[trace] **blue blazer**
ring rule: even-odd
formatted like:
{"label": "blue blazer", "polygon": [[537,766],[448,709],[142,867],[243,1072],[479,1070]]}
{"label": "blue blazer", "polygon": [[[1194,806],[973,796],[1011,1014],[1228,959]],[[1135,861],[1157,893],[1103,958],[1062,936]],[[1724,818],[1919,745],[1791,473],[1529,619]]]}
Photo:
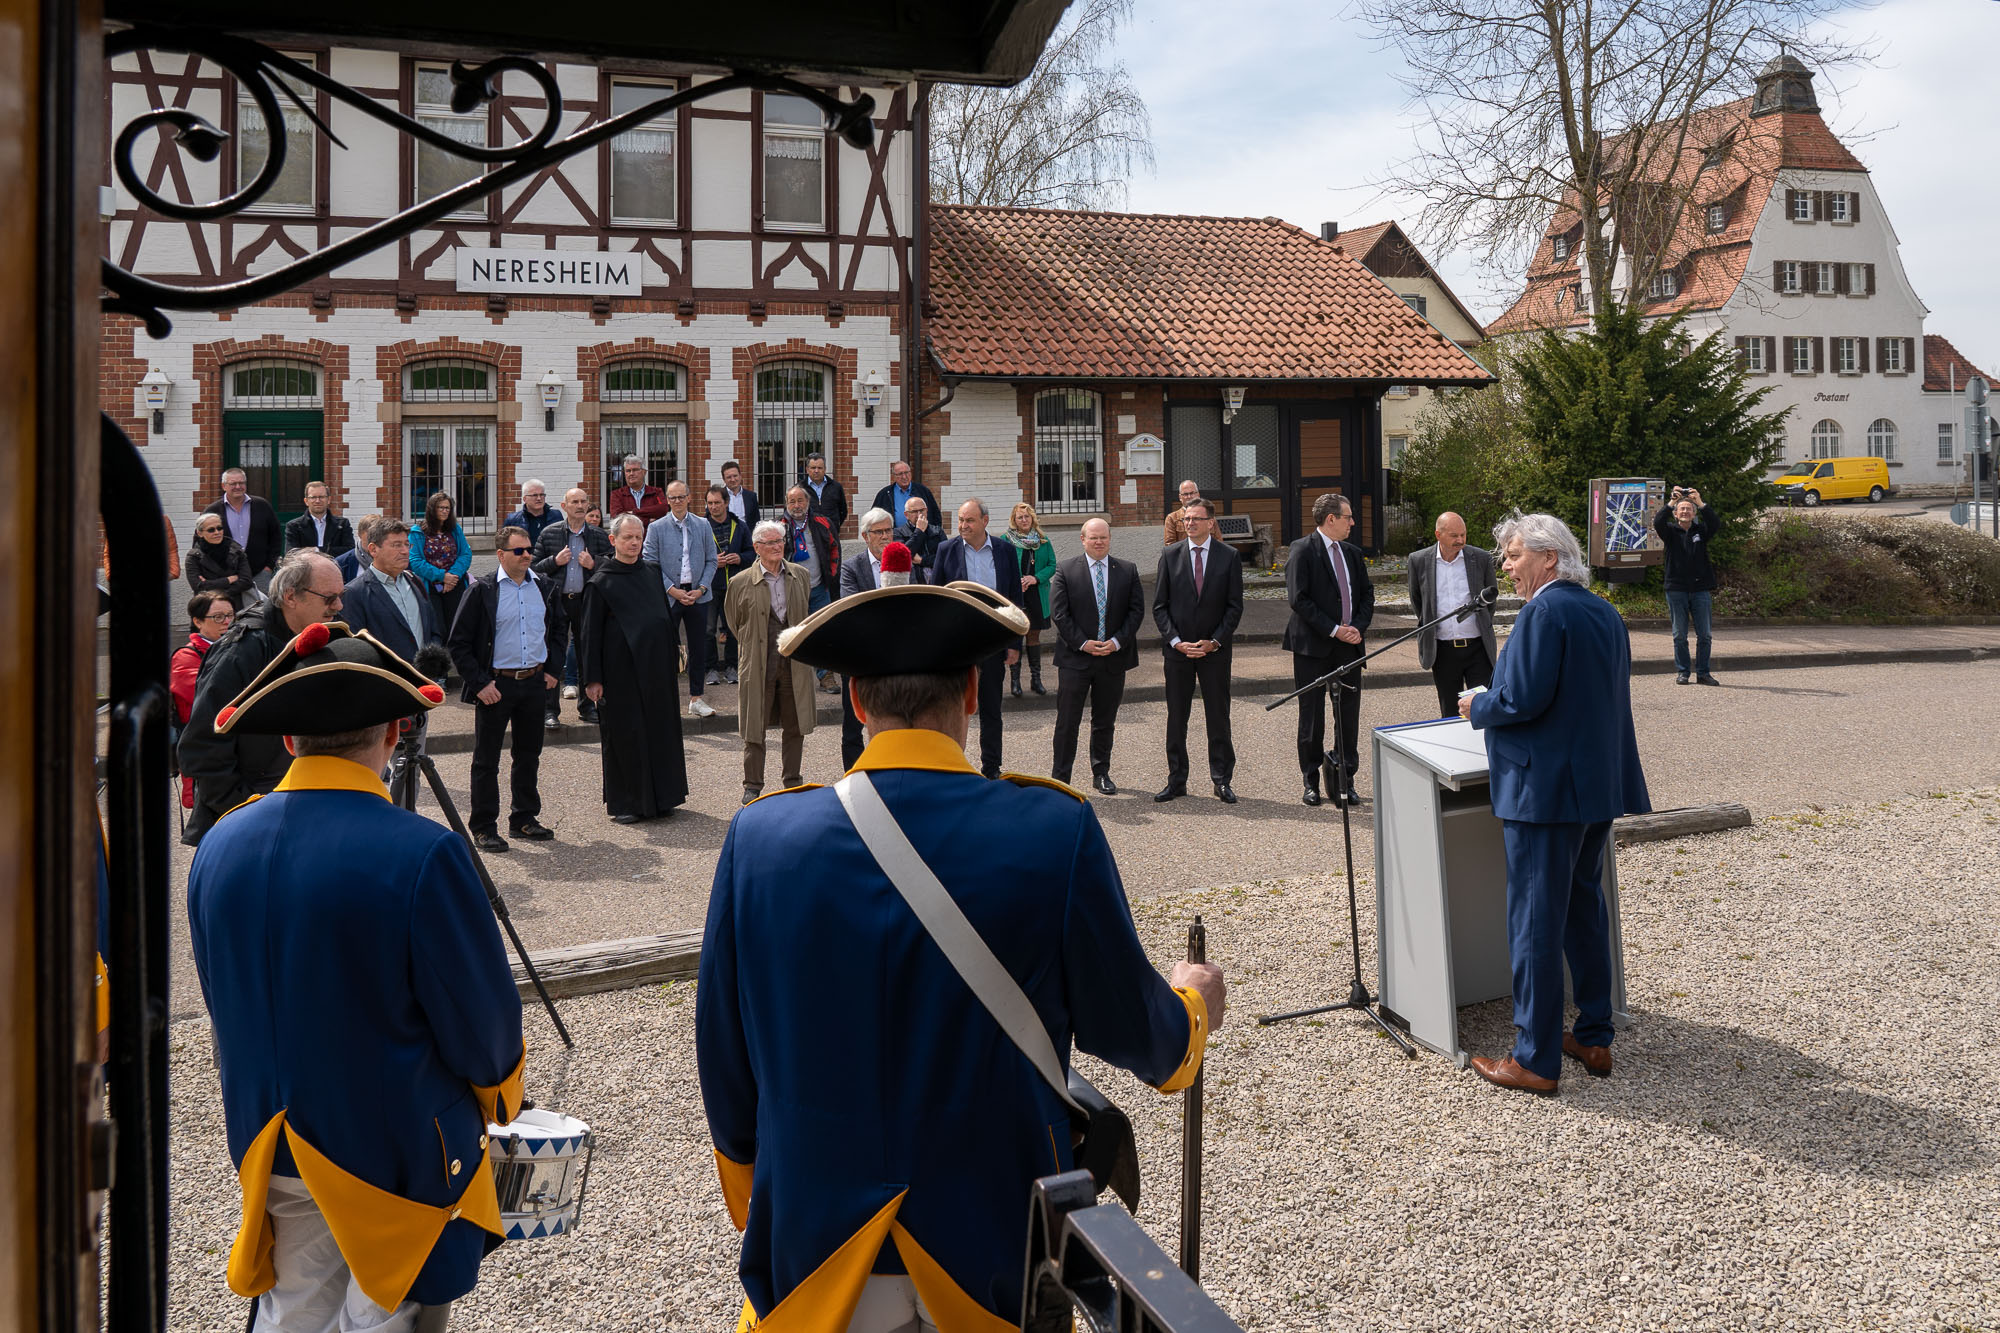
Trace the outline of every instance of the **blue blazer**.
{"label": "blue blazer", "polygon": [[342,618],[353,631],[365,630],[406,661],[414,663],[418,649],[425,644],[442,642],[433,601],[420,584],[414,584],[423,632],[422,643],[412,639],[407,623],[387,588],[368,570],[356,574],[347,584],[344,592]]}
{"label": "blue blazer", "polygon": [[[967,987],[869,854],[832,789],[804,786],[751,803],[734,817],[715,871],[695,992],[697,1059],[705,1111],[732,1220],[745,1231],[739,1270],[751,1306],[764,1318],[789,1296],[824,1307],[874,1272],[930,1275],[911,1247],[934,1260],[952,1286],[1010,1327],[1020,1319],[1022,1246],[1033,1179],[1071,1168],[1069,1113]],[[1038,778],[981,779],[958,744],[930,730],[890,730],[875,737],[858,761],[911,842],[1033,1005],[1064,1065],[1074,1045],[1168,1093],[1192,1081],[1207,1034],[1200,998],[1170,990],[1141,947],[1108,842],[1089,803]],[[849,1261],[815,1272],[851,1239]],[[852,975],[854,959],[867,959],[865,978]]]}
{"label": "blue blazer", "polygon": [[[1020,571],[1016,548],[1008,542],[988,533],[988,544],[994,555],[998,590],[1025,613],[1027,609],[1020,583]],[[925,582],[941,586],[949,582],[967,580],[966,545],[962,537],[953,537],[939,545],[930,575]]]}
{"label": "blue blazer", "polygon": [[[247,1194],[260,1197],[270,1175],[304,1176],[295,1140],[333,1164],[309,1184],[324,1212],[344,1214],[360,1243],[345,1256],[375,1301],[441,1304],[472,1289],[481,1258],[499,1238],[469,1220],[492,1195],[486,1141],[488,1116],[505,1123],[518,1111],[523,1048],[520,1004],[500,933],[464,841],[441,823],[394,807],[377,775],[344,759],[316,756],[297,759],[276,791],[229,812],[206,834],[190,869],[187,894],[193,954],[214,1031],[229,1149]],[[419,1256],[387,1254],[365,1192],[337,1188],[344,1176],[433,1209],[461,1205],[467,1216],[445,1220],[415,1275],[384,1276]],[[231,1257],[230,1286],[245,1297],[260,1283],[253,1267]],[[267,1215],[255,1208],[237,1248],[253,1254]]]}
{"label": "blue blazer", "polygon": [[1532,823],[1597,823],[1651,810],[1638,752],[1629,696],[1630,661],[1629,634],[1615,609],[1573,582],[1557,581],[1541,589],[1522,609],[1498,659],[1489,691],[1474,697],[1469,714],[1472,726],[1486,731],[1492,809],[1500,819]]}
{"label": "blue blazer", "polygon": [[[652,522],[647,528],[642,551],[642,562],[657,568],[664,586],[671,587],[677,584],[682,555],[680,530],[670,514]],[[700,591],[698,602],[711,601],[714,577],[717,571],[717,548],[712,528],[706,518],[690,512],[686,520],[691,552],[689,556],[690,580]]]}

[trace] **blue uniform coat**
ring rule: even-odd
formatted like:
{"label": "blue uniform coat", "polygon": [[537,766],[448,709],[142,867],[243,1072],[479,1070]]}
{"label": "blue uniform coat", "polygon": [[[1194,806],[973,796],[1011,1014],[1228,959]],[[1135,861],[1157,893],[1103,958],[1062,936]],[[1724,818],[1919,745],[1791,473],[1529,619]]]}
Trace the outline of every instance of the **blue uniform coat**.
{"label": "blue uniform coat", "polygon": [[261,1203],[270,1173],[303,1176],[364,1292],[386,1309],[406,1299],[439,1305],[470,1291],[499,1220],[485,1142],[489,1118],[504,1123],[517,1113],[524,1053],[520,1004],[497,926],[463,841],[441,824],[392,806],[377,775],[343,759],[308,757],[296,760],[276,791],[225,815],[205,837],[192,865],[187,891],[194,957],[215,1034],[229,1146],[246,1198],[245,1217],[228,1265],[231,1289],[251,1297],[271,1286],[271,1232]]}
{"label": "blue uniform coat", "polygon": [[[1022,1246],[1032,1180],[1071,1168],[1069,1111],[975,998],[870,856],[831,788],[801,788],[764,797],[735,816],[716,870],[696,993],[698,1062],[706,1112],[732,1217],[746,1231],[739,1270],[752,1308],[773,1327],[842,1330],[869,1272],[909,1272],[944,1333],[1013,1328],[1020,1318]],[[1168,1092],[1193,1080],[1208,1024],[1199,996],[1170,989],[1143,954],[1108,844],[1091,807],[1069,789],[982,779],[951,739],[930,730],[896,730],[876,736],[859,762],[915,847],[1039,1012],[1064,1062],[1073,1044]]]}

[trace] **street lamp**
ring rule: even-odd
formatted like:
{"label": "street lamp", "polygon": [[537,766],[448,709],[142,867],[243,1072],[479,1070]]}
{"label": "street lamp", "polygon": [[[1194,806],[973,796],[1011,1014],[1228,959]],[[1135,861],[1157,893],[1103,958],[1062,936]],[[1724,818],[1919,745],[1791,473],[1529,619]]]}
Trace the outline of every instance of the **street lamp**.
{"label": "street lamp", "polygon": [[565,381],[551,368],[541,378],[539,383],[543,405],[545,409],[545,431],[552,432],[556,429],[555,422],[555,413],[562,400],[565,389]]}
{"label": "street lamp", "polygon": [[152,434],[163,434],[165,425],[165,410],[168,404],[172,387],[172,380],[157,367],[152,367],[139,383],[144,392],[146,406],[152,413]]}
{"label": "street lamp", "polygon": [[871,369],[861,382],[865,425],[871,428],[875,425],[875,413],[884,398],[885,382],[879,370]]}

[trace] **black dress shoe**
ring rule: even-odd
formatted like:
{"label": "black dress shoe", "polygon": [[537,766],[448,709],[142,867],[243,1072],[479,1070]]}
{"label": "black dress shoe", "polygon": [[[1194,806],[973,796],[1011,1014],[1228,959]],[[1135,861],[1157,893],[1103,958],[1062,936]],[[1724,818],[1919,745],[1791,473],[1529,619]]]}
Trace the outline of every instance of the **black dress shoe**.
{"label": "black dress shoe", "polygon": [[509,844],[494,831],[476,833],[473,838],[473,844],[479,851],[491,853],[505,853],[509,851]]}
{"label": "black dress shoe", "polygon": [[545,729],[559,729],[561,725],[560,719],[558,713],[550,712],[545,715],[543,720]]}
{"label": "black dress shoe", "polygon": [[1311,807],[1319,807],[1322,803],[1322,798],[1318,783],[1309,779],[1305,784],[1301,798],[1304,805]]}
{"label": "black dress shoe", "polygon": [[1099,793],[1109,796],[1117,795],[1118,789],[1107,774],[1094,775],[1092,785]]}
{"label": "black dress shoe", "polygon": [[1680,685],[1687,685],[1691,683],[1691,678],[1689,673],[1683,672],[1677,673],[1675,684]]}
{"label": "black dress shoe", "polygon": [[1214,793],[1219,800],[1226,804],[1237,804],[1237,798],[1229,784],[1225,782],[1214,783]]}
{"label": "black dress shoe", "polygon": [[613,822],[622,825],[630,825],[642,822],[643,817],[635,814],[628,814],[613,815]]}
{"label": "black dress shoe", "polygon": [[1712,675],[1706,673],[1697,675],[1696,682],[1698,685],[1709,686],[1719,686],[1721,682]]}
{"label": "black dress shoe", "polygon": [[580,723],[590,725],[596,725],[599,720],[598,709],[593,705],[586,704],[579,707],[578,714]]}
{"label": "black dress shoe", "polygon": [[1350,807],[1358,808],[1361,803],[1361,798],[1351,781],[1344,784],[1343,795],[1346,804]]}
{"label": "black dress shoe", "polygon": [[1155,803],[1163,803],[1186,796],[1186,789],[1184,784],[1171,782],[1155,794],[1154,799]]}
{"label": "black dress shoe", "polygon": [[540,824],[538,820],[530,818],[512,827],[510,831],[511,836],[533,841],[545,841],[555,838],[553,831]]}

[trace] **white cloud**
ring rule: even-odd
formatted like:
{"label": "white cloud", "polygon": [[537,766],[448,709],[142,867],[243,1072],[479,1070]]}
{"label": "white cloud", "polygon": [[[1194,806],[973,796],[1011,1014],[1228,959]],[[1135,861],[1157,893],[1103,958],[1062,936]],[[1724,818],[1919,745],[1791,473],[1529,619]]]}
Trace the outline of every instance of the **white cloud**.
{"label": "white cloud", "polygon": [[[1408,153],[1413,139],[1394,54],[1376,49],[1357,22],[1340,14],[1336,1],[1280,0],[1232,5],[1203,0],[1142,0],[1119,50],[1152,114],[1157,171],[1132,182],[1129,206],[1137,211],[1283,218],[1316,232],[1321,221],[1338,221],[1347,228],[1392,217],[1410,227],[1417,203],[1383,196],[1369,185]],[[1931,313],[1927,325],[1989,371],[2000,373],[2000,267],[1991,242],[2000,229],[2000,180],[1987,160],[1997,116],[1983,52],[2000,49],[2000,4],[1969,4],[1962,0],[1890,0],[1842,17],[1849,36],[1881,35],[1882,61],[1820,89],[1828,120],[1868,166],[1899,238],[1904,266]],[[1508,276],[1482,274],[1465,252],[1429,255],[1458,294],[1484,318],[1499,314],[1509,294]]]}

